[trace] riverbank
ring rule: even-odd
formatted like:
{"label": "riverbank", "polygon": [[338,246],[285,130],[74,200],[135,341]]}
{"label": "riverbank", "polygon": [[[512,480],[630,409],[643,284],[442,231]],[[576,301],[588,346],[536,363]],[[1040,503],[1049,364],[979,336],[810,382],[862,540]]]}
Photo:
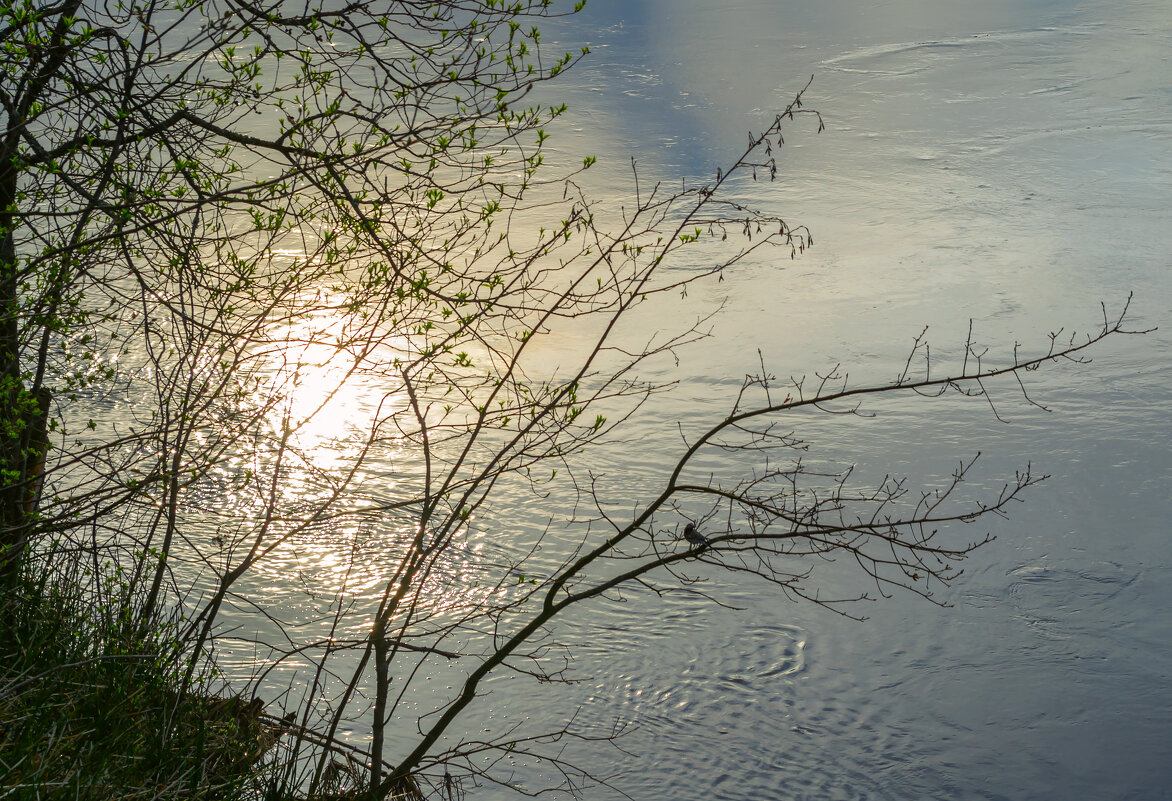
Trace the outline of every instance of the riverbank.
{"label": "riverbank", "polygon": [[184,686],[185,665],[180,660],[181,649],[171,639],[172,621],[155,620],[147,630],[129,631],[128,618],[116,603],[99,603],[80,588],[84,585],[62,576],[23,579],[4,597],[0,625],[0,798],[139,799],[228,799],[264,796],[266,754],[280,734],[261,720],[262,702],[217,697],[206,692],[206,679]]}

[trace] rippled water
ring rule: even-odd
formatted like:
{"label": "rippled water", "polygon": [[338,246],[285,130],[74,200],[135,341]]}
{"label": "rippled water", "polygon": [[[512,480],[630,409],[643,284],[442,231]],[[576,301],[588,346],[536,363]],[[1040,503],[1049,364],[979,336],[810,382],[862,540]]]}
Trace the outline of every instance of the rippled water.
{"label": "rippled water", "polygon": [[[1042,371],[1030,389],[1052,412],[1023,407],[1006,387],[999,399],[1006,426],[977,406],[910,404],[868,420],[812,420],[807,434],[827,453],[867,470],[904,472],[929,481],[978,449],[985,453],[980,479],[991,485],[1026,460],[1052,476],[1008,521],[988,523],[999,538],[975,557],[940,609],[906,597],[867,606],[862,624],[788,602],[764,589],[711,575],[718,597],[740,612],[692,598],[655,599],[639,595],[580,614],[582,686],[549,693],[548,715],[581,705],[600,722],[616,717],[637,727],[619,742],[631,755],[575,745],[574,751],[636,799],[887,798],[1161,798],[1171,785],[1172,691],[1166,664],[1172,641],[1171,428],[1165,398],[1172,383],[1167,327],[1172,320],[1172,64],[1172,18],[1165,3],[785,3],[614,3],[592,0],[586,14],[560,32],[567,43],[589,40],[594,57],[569,80],[577,136],[555,141],[568,153],[599,152],[603,186],[630,186],[628,155],[636,156],[642,177],[708,176],[813,74],[807,102],[822,111],[828,130],[819,136],[796,125],[783,154],[783,182],[744,190],[813,229],[817,246],[796,263],[761,261],[729,275],[697,303],[727,303],[712,338],[692,349],[681,368],[686,384],[642,422],[650,445],[607,467],[615,489],[653,475],[666,454],[674,422],[718,414],[759,355],[780,375],[809,373],[842,362],[858,378],[890,378],[914,336],[927,323],[942,356],[957,352],[969,324],[994,348],[1041,347],[1052,330],[1095,327],[1101,301],[1116,310],[1132,290],[1137,327],[1165,326],[1160,332],[1104,345],[1091,367]],[[496,710],[532,710],[506,696],[487,701]]]}
{"label": "rippled water", "polygon": [[[555,727],[570,714],[600,732],[624,725],[618,751],[598,743],[568,743],[564,753],[614,784],[587,797],[657,799],[1160,798],[1172,788],[1172,688],[1166,666],[1172,639],[1172,517],[1168,391],[1172,386],[1169,328],[1172,323],[1172,18],[1166,3],[733,2],[591,0],[584,15],[550,28],[551,52],[589,42],[593,57],[546,91],[573,109],[552,144],[567,160],[599,155],[587,187],[617,207],[632,191],[629,155],[637,160],[641,181],[709,178],[814,74],[806,103],[822,111],[826,133],[798,124],[787,135],[780,183],[742,186],[744,195],[812,228],[817,246],[797,261],[758,257],[687,298],[685,314],[725,305],[711,336],[650,377],[682,382],[633,423],[631,447],[597,454],[602,496],[628,508],[655,484],[678,442],[677,423],[693,428],[728,409],[744,374],[764,363],[781,376],[810,374],[840,363],[858,380],[890,380],[925,324],[942,360],[959,353],[970,324],[995,353],[1045,348],[1047,334],[1062,327],[1091,330],[1133,292],[1136,327],[1163,326],[1157,333],[1105,343],[1092,366],[1047,369],[1032,377],[1031,395],[1053,409],[1049,414],[1023,404],[1010,386],[995,394],[1004,425],[984,405],[955,402],[884,404],[875,418],[807,418],[801,431],[824,459],[858,464],[861,475],[900,473],[927,482],[949,475],[960,459],[984,452],[973,486],[994,487],[1026,461],[1052,476],[1008,521],[984,521],[999,538],[975,556],[940,608],[903,596],[855,609],[869,621],[850,621],[700,566],[694,570],[723,606],[694,595],[655,596],[640,588],[580,610],[557,631],[574,649],[570,686],[537,687],[518,676],[496,678],[469,720],[487,730],[523,721]],[[290,617],[320,615],[343,580],[360,595],[378,593],[373,571],[362,566],[399,532],[364,529],[295,541],[262,563],[252,586]],[[555,503],[504,486],[495,517],[475,525],[467,557],[449,566],[448,600],[472,585],[475,563],[502,564],[561,510]],[[412,457],[390,451],[370,467],[370,484],[392,481]],[[517,764],[515,780],[535,789],[550,775],[545,766]],[[665,324],[663,309],[649,304],[638,324],[649,333]],[[828,574],[827,588],[849,588],[855,579],[846,571]],[[479,800],[516,797],[489,785],[470,795]],[[275,688],[298,667],[291,663],[269,678]]]}

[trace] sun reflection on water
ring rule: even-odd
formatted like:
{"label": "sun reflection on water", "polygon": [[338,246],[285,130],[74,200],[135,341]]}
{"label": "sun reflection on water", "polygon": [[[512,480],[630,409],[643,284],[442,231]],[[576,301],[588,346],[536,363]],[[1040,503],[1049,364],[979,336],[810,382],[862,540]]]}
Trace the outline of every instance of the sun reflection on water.
{"label": "sun reflection on water", "polygon": [[282,403],[273,405],[269,420],[274,430],[289,431],[291,445],[303,453],[336,461],[340,445],[369,427],[372,421],[374,388],[362,378],[367,359],[346,339],[347,319],[341,314],[324,312],[287,325],[274,333],[278,345],[271,354],[269,368],[272,375],[272,385],[282,397]]}
{"label": "sun reflection on water", "polygon": [[[264,434],[237,442],[237,454],[224,467],[220,488],[245,469],[255,477],[247,492],[222,492],[211,500],[221,513],[243,523],[230,562],[244,554],[267,514],[272,516],[262,556],[242,583],[262,592],[266,604],[283,612],[327,608],[343,599],[356,612],[342,625],[350,637],[368,634],[372,613],[401,560],[434,542],[431,531],[419,538],[418,498],[423,493],[424,457],[418,437],[408,435],[418,428],[399,365],[411,354],[406,338],[360,331],[342,300],[323,294],[314,297],[313,310],[295,319],[283,319],[268,331],[268,347],[255,354],[262,385],[254,402],[265,409],[259,425]],[[506,545],[465,524],[451,533],[419,588],[417,610],[433,620],[462,612],[500,591],[499,578],[513,561]]]}

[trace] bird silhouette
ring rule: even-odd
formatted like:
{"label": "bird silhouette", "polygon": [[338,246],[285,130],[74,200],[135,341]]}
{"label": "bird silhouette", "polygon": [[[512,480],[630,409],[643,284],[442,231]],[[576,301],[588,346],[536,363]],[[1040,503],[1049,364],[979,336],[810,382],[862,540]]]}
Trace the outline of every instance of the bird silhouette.
{"label": "bird silhouette", "polygon": [[694,523],[688,522],[684,530],[684,538],[693,545],[698,546],[710,546],[710,541],[698,531]]}

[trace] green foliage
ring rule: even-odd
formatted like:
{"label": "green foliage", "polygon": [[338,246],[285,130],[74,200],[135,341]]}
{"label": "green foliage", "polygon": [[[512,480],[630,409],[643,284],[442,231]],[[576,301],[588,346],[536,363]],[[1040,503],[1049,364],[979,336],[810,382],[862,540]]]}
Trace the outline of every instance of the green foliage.
{"label": "green foliage", "polygon": [[204,799],[235,797],[256,780],[255,769],[262,745],[270,741],[256,715],[260,708],[235,698],[216,698],[184,686],[173,620],[157,620],[146,631],[129,627],[125,599],[116,595],[95,598],[93,576],[85,573],[68,554],[57,554],[57,568],[31,576],[26,573],[5,601],[0,620],[0,796],[17,798],[104,799],[165,798]]}
{"label": "green foliage", "polygon": [[[302,700],[325,725],[301,765],[331,754],[354,715],[372,713],[372,743],[362,759],[371,791],[419,798],[418,775],[439,769],[427,756],[484,677],[567,603],[589,596],[578,579],[520,574],[521,597],[502,574],[494,594],[456,597],[467,616],[449,628],[443,611],[423,608],[451,547],[509,479],[528,480],[539,494],[558,476],[575,481],[569,458],[609,434],[656,391],[635,370],[700,335],[695,329],[627,349],[618,319],[649,295],[673,295],[722,267],[661,277],[656,271],[673,250],[754,220],[759,227],[741,255],[770,243],[804,248],[805,233],[699,186],[638,196],[612,232],[594,218],[596,205],[568,174],[549,179],[545,151],[565,104],[538,102],[535,89],[589,52],[542,53],[539,20],[553,12],[548,0],[462,0],[436,3],[244,4],[222,0],[41,4],[0,1],[0,90],[9,128],[0,141],[0,388],[14,413],[0,421],[0,471],[8,491],[0,511],[0,546],[29,560],[4,609],[0,707],[5,723],[1,788],[82,797],[231,793],[252,771],[258,709],[185,686],[224,633],[223,606],[234,603],[270,614],[245,577],[304,537],[347,537],[371,524],[414,534],[381,549],[378,577],[359,598],[339,596],[338,616],[367,617],[313,643],[289,627],[287,652],[257,656],[280,664],[317,658],[321,683],[333,682],[338,659],[375,671],[372,706],[313,686]],[[383,721],[403,719],[409,684],[428,671],[410,662],[453,637],[499,628],[503,645],[468,676],[470,689],[437,715],[411,720],[420,736],[393,767],[384,764]],[[548,342],[595,328],[569,366],[549,366]],[[29,447],[33,423],[52,389],[52,449]],[[312,792],[334,794],[323,757],[310,769]],[[378,396],[336,412],[348,381]],[[392,452],[394,477],[372,481],[370,466]],[[299,781],[292,769],[265,789],[276,797]],[[162,625],[170,605],[189,613],[182,626]],[[61,566],[45,556],[51,542],[65,542]],[[25,490],[44,476],[47,489],[36,503]],[[492,587],[486,566],[474,566],[476,586]],[[465,743],[459,759],[480,760],[482,749]],[[547,590],[548,599],[536,614],[524,604]],[[357,666],[350,689],[369,685]],[[52,452],[44,472],[29,463]],[[763,144],[753,140],[739,167]]]}
{"label": "green foliage", "polygon": [[[184,528],[192,497],[218,486],[236,497],[264,498],[292,436],[307,420],[288,411],[309,363],[273,365],[301,345],[357,356],[352,372],[382,382],[420,379],[422,394],[441,389],[445,407],[474,432],[542,426],[570,419],[558,382],[529,388],[491,349],[526,343],[545,313],[538,305],[500,303],[519,287],[541,290],[525,275],[583,225],[571,214],[532,243],[511,241],[513,214],[539,184],[549,125],[568,109],[524,99],[535,84],[555,76],[586,53],[542,54],[539,21],[553,10],[548,0],[439,3],[252,6],[213,0],[44,4],[11,0],[0,4],[0,91],[8,131],[0,140],[0,417],[1,550],[30,560],[0,614],[7,671],[0,682],[4,729],[1,793],[34,785],[71,798],[210,791],[199,777],[236,782],[235,771],[214,768],[192,744],[224,739],[183,681],[196,667],[176,655],[199,652],[216,625],[213,608],[204,627],[158,628],[178,551],[192,542]],[[232,549],[246,534],[215,535],[225,588],[250,566]],[[31,447],[29,432],[41,409],[32,387],[52,392],[51,445]],[[85,557],[63,573],[43,558],[51,536]],[[515,384],[524,403],[488,402],[506,384]],[[240,529],[261,539],[273,532],[249,514]],[[39,504],[25,489],[45,478]],[[84,562],[110,574],[97,577],[77,567]],[[239,453],[250,448],[257,462],[242,466]],[[474,503],[455,516],[467,521]]]}
{"label": "green foliage", "polygon": [[[181,499],[175,476],[205,476],[225,451],[215,443],[252,426],[281,396],[259,396],[264,358],[302,317],[342,310],[365,322],[356,339],[381,327],[404,337],[404,351],[433,356],[456,352],[459,369],[483,364],[466,346],[472,330],[531,261],[532,250],[494,254],[482,231],[510,213],[535,183],[549,124],[567,108],[524,102],[527,91],[580,58],[571,54],[543,63],[537,20],[551,12],[549,2],[508,3],[491,0],[426,5],[353,3],[342,13],[324,6],[298,10],[179,0],[148,4],[68,2],[54,7],[23,1],[0,4],[0,90],[9,133],[0,143],[0,291],[0,373],[9,384],[9,409],[34,384],[54,390],[54,447],[104,515],[129,505],[144,517]],[[73,527],[81,495],[47,494],[38,531]],[[149,417],[128,434],[94,409],[125,392]],[[29,483],[24,446],[0,454],[0,473],[9,487]],[[14,502],[0,507],[0,534],[13,542],[25,523]],[[28,425],[22,412],[0,420],[7,435],[18,436]],[[475,379],[465,369],[461,382],[497,380],[486,368]],[[326,306],[306,303],[325,289],[332,299]]]}

